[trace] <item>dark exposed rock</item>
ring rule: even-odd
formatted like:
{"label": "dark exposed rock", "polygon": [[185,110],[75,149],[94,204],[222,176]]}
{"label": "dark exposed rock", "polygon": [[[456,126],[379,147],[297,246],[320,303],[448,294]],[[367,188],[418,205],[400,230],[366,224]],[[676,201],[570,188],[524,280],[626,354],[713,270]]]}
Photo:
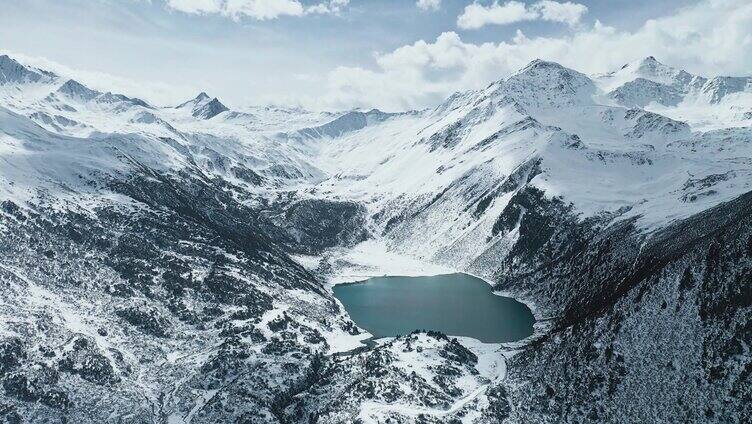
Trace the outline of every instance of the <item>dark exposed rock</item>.
{"label": "dark exposed rock", "polygon": [[3,339],[0,343],[0,375],[3,375],[19,366],[21,362],[26,356],[25,352],[22,347],[22,343],[20,339],[16,338],[10,338],[8,339]]}
{"label": "dark exposed rock", "polygon": [[62,371],[78,375],[82,378],[95,384],[104,385],[117,383],[119,380],[109,360],[99,352],[92,342],[84,338],[78,338],[72,344],[70,350],[66,351],[58,364],[58,368]]}
{"label": "dark exposed rock", "polygon": [[192,116],[202,119],[210,119],[221,113],[230,110],[216,98],[215,98],[193,109]]}
{"label": "dark exposed rock", "polygon": [[320,199],[305,199],[289,205],[284,212],[284,216],[279,217],[279,225],[285,229],[287,244],[292,250],[311,254],[319,253],[324,249],[337,246],[351,246],[365,240],[368,236],[366,229],[366,211],[364,206],[355,202],[335,201]]}
{"label": "dark exposed rock", "polygon": [[168,323],[157,310],[141,305],[131,305],[116,309],[116,314],[132,325],[149,334],[159,337],[167,337]]}
{"label": "dark exposed rock", "polygon": [[37,403],[37,402],[54,409],[66,409],[72,405],[68,395],[57,387],[59,376],[56,370],[43,364],[34,364],[22,371],[17,371],[6,375],[2,382],[5,393],[9,396],[14,397],[23,402]]}

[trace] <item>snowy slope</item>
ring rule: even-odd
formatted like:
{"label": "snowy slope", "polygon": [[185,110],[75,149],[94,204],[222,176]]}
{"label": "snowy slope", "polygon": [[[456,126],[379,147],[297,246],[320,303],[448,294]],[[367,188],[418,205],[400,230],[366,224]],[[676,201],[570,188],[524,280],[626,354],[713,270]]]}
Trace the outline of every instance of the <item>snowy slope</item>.
{"label": "snowy slope", "polygon": [[[611,73],[591,77],[554,63],[536,60],[514,74],[477,91],[456,94],[432,110],[397,114],[379,112],[315,113],[297,109],[251,108],[234,111],[204,93],[176,107],[153,107],[135,98],[90,89],[73,80],[59,81],[53,76],[3,58],[8,75],[16,75],[3,93],[5,107],[30,118],[51,132],[74,137],[157,139],[157,144],[146,142],[140,155],[175,173],[187,165],[207,176],[224,179],[283,209],[298,199],[316,198],[356,202],[368,208],[370,234],[382,236],[398,250],[416,250],[426,260],[469,265],[493,246],[500,248],[514,242],[514,232],[499,231],[498,218],[515,195],[527,187],[540,189],[548,199],[561,199],[580,218],[616,213],[618,220],[635,218],[646,233],[738,196],[750,189],[750,147],[746,125],[752,122],[752,110],[744,110],[751,95],[747,78],[705,78],[674,69],[649,57]],[[39,82],[50,91],[42,97]]]}
{"label": "snowy slope", "polygon": [[[519,72],[480,91],[455,96],[432,111],[397,117],[318,145],[321,166],[331,177],[317,186],[314,195],[358,200],[367,204],[381,233],[394,234],[391,239],[406,251],[418,251],[425,259],[467,263],[475,259],[472,252],[481,253],[507,236],[492,230],[496,219],[514,194],[528,184],[544,191],[549,198],[562,197],[582,218],[607,213],[618,213],[621,220],[636,217],[646,232],[736,197],[750,189],[750,156],[749,133],[746,129],[728,130],[735,135],[724,140],[717,131],[695,131],[689,124],[641,109],[601,104],[595,84],[584,75],[551,63],[535,61]],[[682,73],[653,67],[651,76],[664,81],[692,81]],[[724,144],[714,146],[711,139]]]}

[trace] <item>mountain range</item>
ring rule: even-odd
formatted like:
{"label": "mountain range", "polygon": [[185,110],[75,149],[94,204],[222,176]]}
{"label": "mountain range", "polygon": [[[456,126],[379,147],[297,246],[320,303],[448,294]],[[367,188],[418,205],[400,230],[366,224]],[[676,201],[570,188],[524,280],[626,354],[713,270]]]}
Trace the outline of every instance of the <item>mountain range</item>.
{"label": "mountain range", "polygon": [[[466,422],[741,422],[752,413],[752,145],[752,77],[705,77],[672,68],[649,56],[607,74],[589,75],[540,59],[482,89],[456,93],[432,109],[394,113],[376,110],[327,112],[269,106],[233,109],[205,93],[176,106],[155,106],[135,97],[92,89],[78,82],[0,55],[0,278],[4,294],[0,310],[0,415],[8,422],[134,422],[186,423],[245,422]],[[495,345],[423,331],[364,346],[369,334],[355,325],[332,293],[332,284],[363,276],[427,272],[437,269],[471,273],[530,306],[537,319],[535,335],[519,343]]]}

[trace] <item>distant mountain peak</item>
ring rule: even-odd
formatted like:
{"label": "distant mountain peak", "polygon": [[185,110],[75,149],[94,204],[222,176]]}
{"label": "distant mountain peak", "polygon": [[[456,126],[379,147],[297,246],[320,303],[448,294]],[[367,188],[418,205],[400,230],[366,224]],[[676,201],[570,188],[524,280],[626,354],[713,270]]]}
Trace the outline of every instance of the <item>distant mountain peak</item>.
{"label": "distant mountain peak", "polygon": [[640,77],[638,77],[633,80],[627,82],[607,94],[609,97],[616,100],[619,104],[631,107],[644,107],[652,102],[668,106],[676,106],[682,99],[682,92],[674,86],[664,84]]}
{"label": "distant mountain peak", "polygon": [[329,137],[333,138],[341,136],[347,133],[359,130],[373,124],[382,122],[394,116],[401,115],[398,113],[389,113],[381,111],[378,109],[374,108],[368,111],[353,110],[343,114],[328,123],[314,127],[308,127],[297,131],[298,134],[309,138],[316,138]]}
{"label": "distant mountain peak", "polygon": [[548,68],[567,69],[558,63],[550,61],[543,60],[538,57],[527,64],[520,72],[524,72],[525,70],[534,69]]}
{"label": "distant mountain peak", "polygon": [[73,79],[69,79],[62,85],[58,88],[57,93],[61,94],[71,99],[85,102],[94,101],[101,104],[107,104],[120,105],[127,104],[133,106],[140,106],[146,108],[152,108],[147,102],[137,98],[131,98],[121,94],[116,94],[109,91],[105,93],[92,89]]}
{"label": "distant mountain peak", "polygon": [[192,114],[195,117],[203,119],[209,119],[221,113],[230,110],[226,106],[219,101],[215,96],[213,99],[209,101],[202,104],[198,103],[193,109]]}
{"label": "distant mountain peak", "polygon": [[208,102],[212,99],[206,92],[202,91],[195,97],[176,106],[176,108],[183,108],[189,106],[192,108],[200,107],[202,105]]}
{"label": "distant mountain peak", "polygon": [[675,69],[660,62],[653,56],[649,56],[637,62],[637,69],[643,72],[675,72]]}
{"label": "distant mountain peak", "polygon": [[230,110],[216,97],[210,97],[207,93],[202,91],[196,97],[177,106],[178,109],[186,108],[190,108],[192,116],[202,119],[210,119],[221,113]]}
{"label": "distant mountain peak", "polygon": [[595,87],[593,83],[586,75],[557,63],[536,59],[501,83],[500,87],[504,93],[523,105],[548,107],[566,104],[581,103],[591,101],[592,96],[595,92]]}
{"label": "distant mountain peak", "polygon": [[69,78],[57,91],[57,92],[68,96],[85,100],[92,100],[102,93],[95,90],[89,88],[75,80]]}
{"label": "distant mountain peak", "polygon": [[0,84],[13,83],[51,82],[58,77],[54,73],[38,69],[25,66],[14,59],[7,55],[0,55]]}
{"label": "distant mountain peak", "polygon": [[529,63],[524,67],[508,78],[511,79],[520,76],[530,76],[528,77],[545,75],[554,76],[570,76],[578,78],[583,78],[587,79],[587,76],[575,70],[566,67],[558,63],[539,59],[535,59]]}
{"label": "distant mountain peak", "polygon": [[[688,86],[696,77],[683,70],[672,67],[661,62],[651,55],[641,59],[635,60],[624,65],[618,71],[601,74],[595,76],[602,88],[606,91],[612,91],[629,82],[639,79],[648,80],[660,84],[673,87],[673,89],[678,90],[683,92],[688,90]],[[697,84],[701,85],[705,82],[702,81]]]}
{"label": "distant mountain peak", "polygon": [[57,90],[60,92],[73,91],[88,90],[88,88],[82,84],[75,80],[71,79],[69,79]]}

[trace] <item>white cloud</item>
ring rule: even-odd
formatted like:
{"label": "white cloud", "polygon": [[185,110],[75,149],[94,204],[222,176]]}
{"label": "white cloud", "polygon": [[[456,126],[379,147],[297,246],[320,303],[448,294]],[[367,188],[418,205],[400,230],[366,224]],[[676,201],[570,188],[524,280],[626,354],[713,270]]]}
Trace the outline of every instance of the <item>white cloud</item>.
{"label": "white cloud", "polygon": [[510,1],[500,6],[497,2],[487,7],[477,3],[466,6],[463,13],[458,17],[457,22],[458,27],[465,29],[477,29],[489,24],[505,25],[521,21],[536,19],[538,15],[534,12],[529,10],[524,3],[516,1]]}
{"label": "white cloud", "polygon": [[222,4],[221,0],[167,0],[167,7],[176,10],[187,13],[219,13],[222,9]]}
{"label": "white cloud", "polygon": [[331,0],[327,3],[323,2],[313,6],[306,8],[306,13],[311,14],[336,14],[340,13],[342,9],[348,5],[350,0]]}
{"label": "white cloud", "polygon": [[190,14],[219,14],[237,20],[246,17],[258,20],[266,20],[275,19],[282,16],[302,16],[308,14],[336,14],[349,4],[349,0],[329,0],[307,7],[298,0],[166,0],[166,6],[171,9]]}
{"label": "white cloud", "polygon": [[569,2],[560,3],[552,0],[543,0],[531,6],[540,13],[541,19],[546,21],[561,22],[573,26],[579,24],[582,17],[589,10],[586,6],[581,4]]}
{"label": "white cloud", "polygon": [[228,0],[225,4],[225,9],[228,14],[235,18],[242,16],[248,16],[259,20],[272,19],[285,15],[296,16],[301,16],[304,12],[302,4],[296,0]]}
{"label": "white cloud", "polygon": [[441,5],[441,0],[417,0],[416,5],[419,8],[426,11],[435,11],[440,9]]}
{"label": "white cloud", "polygon": [[464,29],[477,29],[489,24],[504,25],[524,21],[542,20],[565,23],[571,26],[579,24],[582,16],[588,11],[587,7],[581,4],[569,2],[560,3],[552,0],[542,0],[529,6],[524,3],[512,0],[502,4],[497,1],[487,6],[476,3],[466,6],[462,14],[458,17],[457,22],[458,27]]}
{"label": "white cloud", "polygon": [[464,41],[455,32],[444,32],[434,42],[418,41],[384,54],[377,55],[374,69],[355,67],[338,67],[328,75],[327,96],[323,97],[323,106],[332,108],[377,107],[387,110],[400,110],[434,106],[453,92],[480,88],[517,70],[535,58],[551,60],[586,73],[604,72],[617,69],[625,63],[652,55],[667,64],[684,68],[691,72],[710,75],[723,74],[749,74],[752,67],[752,35],[752,4],[747,0],[705,0],[691,7],[680,9],[671,16],[646,21],[641,27],[633,31],[622,31],[597,22],[593,25],[578,27],[571,34],[560,37],[528,37],[520,31],[508,42],[474,44]]}

